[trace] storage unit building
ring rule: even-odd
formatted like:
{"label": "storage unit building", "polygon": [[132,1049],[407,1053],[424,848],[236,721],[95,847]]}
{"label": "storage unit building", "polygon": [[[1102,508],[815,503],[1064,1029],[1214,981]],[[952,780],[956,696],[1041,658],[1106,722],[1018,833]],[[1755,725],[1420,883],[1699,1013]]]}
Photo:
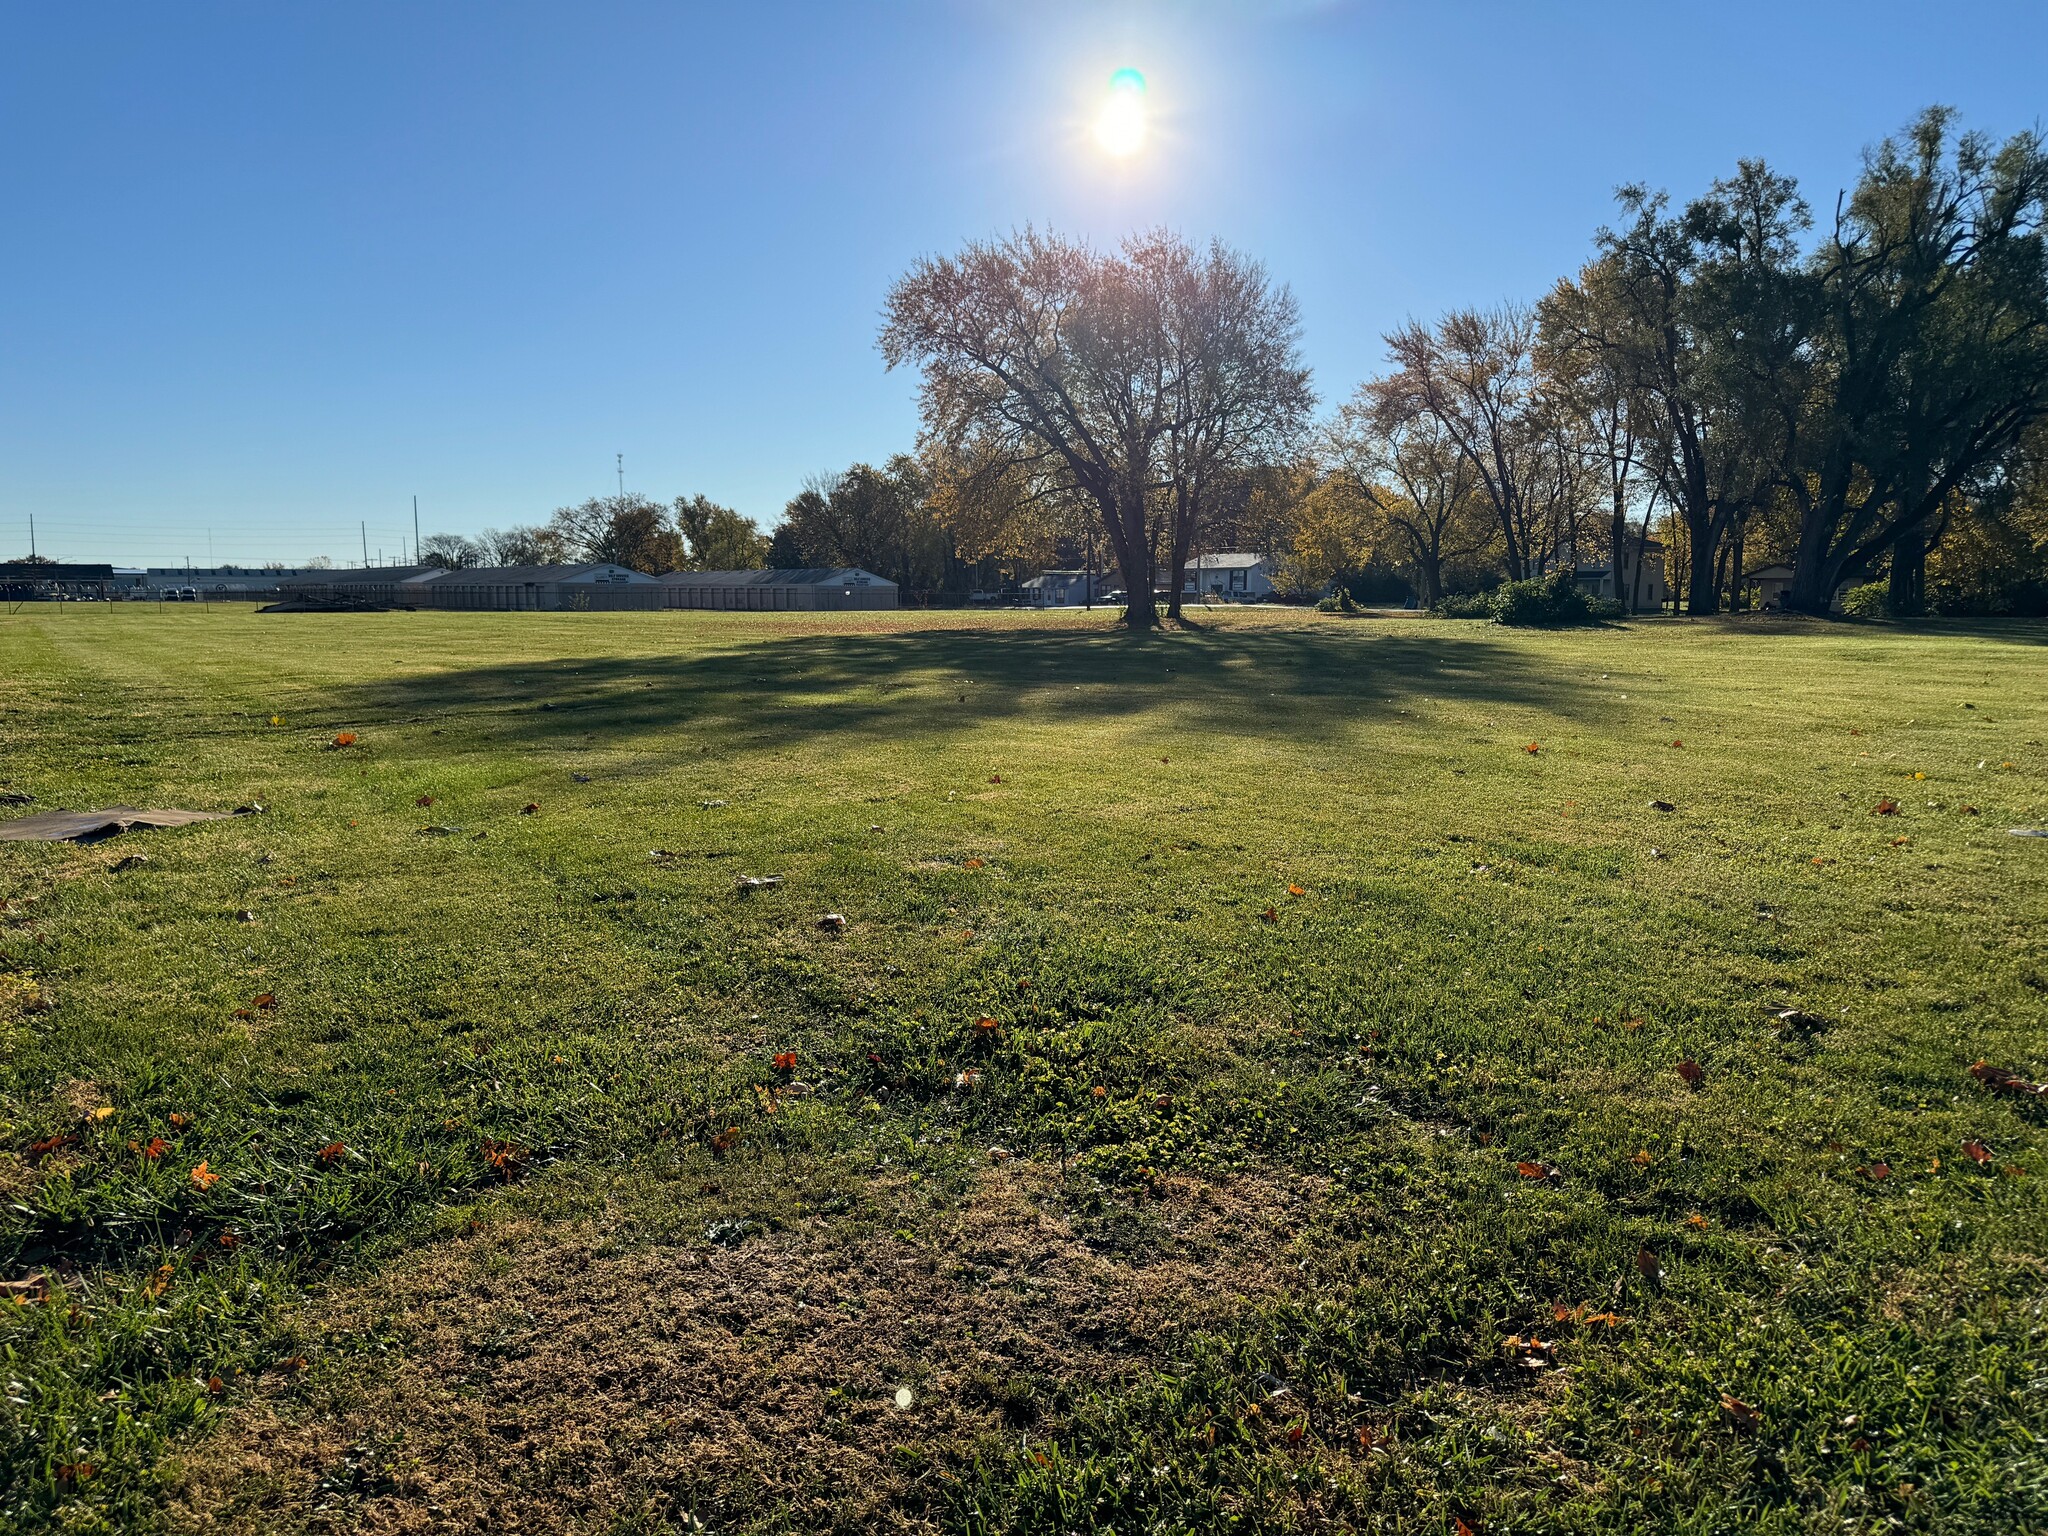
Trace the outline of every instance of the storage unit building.
{"label": "storage unit building", "polygon": [[660,578],[669,608],[753,611],[892,610],[898,608],[898,584],[868,572],[850,568],[673,572]]}

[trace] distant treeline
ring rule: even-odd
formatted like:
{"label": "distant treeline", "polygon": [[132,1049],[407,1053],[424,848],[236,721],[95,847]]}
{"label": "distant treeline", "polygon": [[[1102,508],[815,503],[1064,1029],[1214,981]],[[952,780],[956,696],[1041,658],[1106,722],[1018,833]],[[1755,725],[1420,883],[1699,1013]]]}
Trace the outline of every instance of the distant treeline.
{"label": "distant treeline", "polygon": [[[1317,418],[1292,295],[1243,254],[1152,232],[1106,253],[1035,229],[918,264],[890,290],[880,341],[887,362],[919,368],[924,427],[916,451],[811,479],[770,534],[699,496],[664,505],[631,496],[593,500],[531,528],[425,541],[422,558],[465,564],[604,558],[651,571],[767,564],[862,566],[914,593],[983,589],[1050,566],[1113,570],[1128,593],[1163,592],[1172,611],[1194,554],[1238,549],[1275,557],[1285,589],[1438,598],[1587,562],[1625,569],[1658,537],[1670,588],[1695,615],[1743,606],[1746,575],[1769,562],[1790,567],[1787,606],[1822,613],[1848,585],[1883,583],[1859,605],[1896,612],[2048,612],[2048,154],[2033,131],[1994,143],[1936,108],[1873,150],[1821,228],[1792,180],[1753,160],[1682,206],[1638,185],[1620,189],[1616,223],[1595,233],[1590,260],[1534,303],[1460,309],[1387,335],[1388,369]],[[1128,621],[1156,621],[1141,601]]]}

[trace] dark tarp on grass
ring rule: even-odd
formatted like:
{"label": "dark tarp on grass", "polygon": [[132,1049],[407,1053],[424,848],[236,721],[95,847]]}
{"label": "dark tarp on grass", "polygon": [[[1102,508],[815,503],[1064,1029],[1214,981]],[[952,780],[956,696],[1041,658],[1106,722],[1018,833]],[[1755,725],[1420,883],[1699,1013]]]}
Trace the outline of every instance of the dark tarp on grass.
{"label": "dark tarp on grass", "polygon": [[143,810],[123,805],[100,810],[81,812],[54,811],[0,822],[0,841],[59,841],[94,842],[137,828],[164,828],[217,819],[228,819],[227,814],[176,810]]}

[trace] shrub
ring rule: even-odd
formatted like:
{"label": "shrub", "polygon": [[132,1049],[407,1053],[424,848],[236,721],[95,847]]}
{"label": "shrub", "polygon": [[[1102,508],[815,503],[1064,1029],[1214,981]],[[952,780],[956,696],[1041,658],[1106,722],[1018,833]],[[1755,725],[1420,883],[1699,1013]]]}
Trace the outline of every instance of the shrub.
{"label": "shrub", "polygon": [[1431,611],[1434,617],[1450,619],[1490,619],[1493,615],[1490,595],[1485,593],[1450,594],[1440,599]]}
{"label": "shrub", "polygon": [[1841,599],[1842,612],[1851,616],[1867,619],[1882,619],[1890,616],[1888,589],[1886,583],[1872,582],[1849,589]]}
{"label": "shrub", "polygon": [[1593,601],[1577,584],[1569,569],[1506,584],[1496,590],[1491,599],[1491,617],[1499,624],[1524,627],[1559,627],[1599,622]]}
{"label": "shrub", "polygon": [[1362,612],[1361,606],[1356,602],[1347,588],[1340,586],[1335,592],[1321,599],[1316,605],[1317,612],[1330,613],[1356,614]]}

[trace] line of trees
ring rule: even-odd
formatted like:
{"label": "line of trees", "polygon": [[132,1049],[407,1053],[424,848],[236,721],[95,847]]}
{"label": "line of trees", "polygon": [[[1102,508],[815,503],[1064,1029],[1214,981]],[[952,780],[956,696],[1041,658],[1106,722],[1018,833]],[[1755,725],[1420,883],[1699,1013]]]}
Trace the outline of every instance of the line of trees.
{"label": "line of trees", "polygon": [[665,504],[631,492],[558,509],[545,524],[486,530],[476,537],[441,532],[421,539],[419,562],[456,569],[607,562],[654,574],[685,570],[751,569],[762,565],[770,544],[753,523],[734,510],[697,495]]}
{"label": "line of trees", "polygon": [[1935,108],[1867,154],[1822,230],[1793,181],[1752,160],[1682,207],[1641,186],[1625,186],[1585,265],[1533,303],[1458,309],[1387,334],[1387,369],[1318,421],[1293,295],[1244,254],[1152,231],[1105,252],[1037,229],[918,262],[889,289],[878,343],[888,366],[918,369],[923,426],[916,452],[810,479],[771,535],[706,498],[597,497],[534,526],[424,540],[421,559],[453,566],[607,560],[645,570],[849,565],[886,575],[909,594],[967,593],[1054,565],[1116,572],[1133,628],[1178,615],[1190,559],[1227,548],[1275,556],[1282,585],[1306,595],[1342,583],[1361,595],[1403,587],[1422,602],[1591,562],[1635,577],[1635,598],[1656,559],[1691,614],[1743,606],[1748,572],[1767,562],[1791,566],[1788,606],[1824,613],[1844,585],[1883,576],[1892,612],[1966,607],[2048,610],[2048,153],[2032,131],[1996,143]]}
{"label": "line of trees", "polygon": [[[919,528],[927,573],[963,556],[1068,551],[1098,537],[1121,574],[1134,627],[1155,623],[1155,583],[1176,613],[1190,552],[1232,543],[1282,557],[1288,581],[1304,590],[1394,566],[1425,603],[1452,589],[1593,561],[1640,574],[1654,527],[1687,612],[1742,605],[1746,572],[1768,559],[1790,565],[1789,606],[1824,613],[1842,586],[1885,573],[1893,612],[1920,612],[1930,600],[1930,559],[1950,601],[2041,601],[2048,516],[2048,261],[2042,231],[2048,167],[2040,135],[1958,134],[1950,111],[1936,108],[1873,150],[1821,233],[1793,181],[1752,160],[1681,208],[1642,187],[1621,188],[1617,223],[1597,233],[1592,260],[1533,304],[1458,310],[1387,335],[1389,369],[1318,424],[1292,295],[1244,255],[1154,232],[1105,253],[1034,230],[918,263],[890,290],[879,344],[889,364],[919,367],[925,427],[919,456],[878,473],[860,468],[793,501],[785,527],[798,547],[887,503],[897,526]],[[831,548],[864,547],[834,532]]]}

